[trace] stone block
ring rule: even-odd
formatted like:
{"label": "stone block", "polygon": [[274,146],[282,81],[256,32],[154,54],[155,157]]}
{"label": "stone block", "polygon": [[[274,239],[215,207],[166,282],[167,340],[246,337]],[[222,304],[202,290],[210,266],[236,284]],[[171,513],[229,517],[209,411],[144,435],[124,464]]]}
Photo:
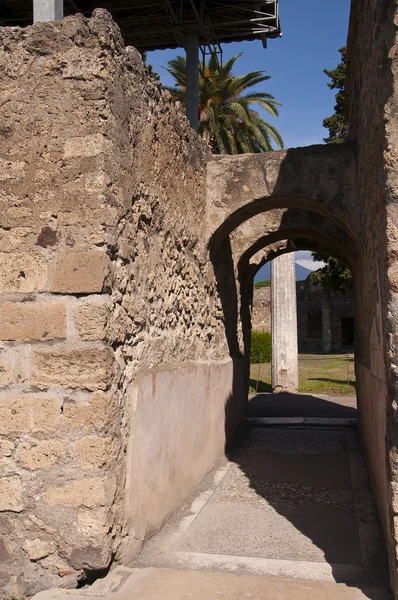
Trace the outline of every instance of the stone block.
{"label": "stone block", "polygon": [[85,507],[89,508],[110,505],[113,500],[115,491],[115,481],[111,479],[96,477],[98,478],[89,478],[82,480],[74,481],[58,487],[53,486],[48,488],[43,494],[43,500],[48,504],[52,506],[57,505],[63,505],[71,507]]}
{"label": "stone block", "polygon": [[88,509],[82,508],[78,514],[78,528],[85,536],[90,537],[102,536],[106,534],[109,528],[109,524],[107,516],[108,512],[106,508]]}
{"label": "stone block", "polygon": [[24,178],[25,174],[25,169],[26,163],[19,161],[13,161],[7,160],[0,158],[0,181],[7,181],[15,182],[19,181]]}
{"label": "stone block", "polygon": [[107,427],[110,423],[114,421],[116,406],[116,401],[114,395],[110,393],[96,392],[91,395],[88,401],[77,402],[69,400],[63,404],[63,417],[71,427],[79,429],[92,429],[99,431]]}
{"label": "stone block", "polygon": [[15,445],[11,442],[7,440],[0,440],[0,457],[10,457],[12,456],[15,449]]}
{"label": "stone block", "polygon": [[0,511],[4,511],[21,512],[24,508],[22,497],[22,485],[20,477],[12,475],[13,476],[0,477]]}
{"label": "stone block", "polygon": [[81,136],[68,139],[65,143],[64,150],[64,158],[79,157],[94,157],[106,151],[108,144],[108,140],[100,133],[85,136]]}
{"label": "stone block", "polygon": [[12,384],[12,367],[10,361],[1,359],[0,362],[0,388],[2,388],[7,387],[11,382]]}
{"label": "stone block", "polygon": [[37,538],[33,540],[26,539],[23,545],[23,549],[27,552],[31,561],[36,561],[46,557],[47,556],[54,553],[57,549],[57,546],[55,542],[50,540],[44,540]]}
{"label": "stone block", "polygon": [[112,382],[114,357],[112,349],[108,347],[79,347],[75,348],[59,347],[36,349],[32,351],[31,366],[31,381],[34,386],[41,389],[54,385],[60,385],[71,388],[79,388],[89,390],[105,389],[109,388]]}
{"label": "stone block", "polygon": [[47,468],[56,463],[63,452],[63,445],[60,441],[53,439],[49,440],[42,440],[34,443],[24,442],[19,445],[17,452],[17,457],[20,465],[24,468],[30,470],[42,469]]}
{"label": "stone block", "polygon": [[57,293],[85,294],[96,293],[101,293],[103,289],[104,283],[109,274],[110,268],[110,260],[107,254],[103,252],[95,250],[89,250],[85,251],[72,251],[57,254],[51,266],[49,280],[49,291]]}
{"label": "stone block", "polygon": [[75,324],[77,333],[80,338],[87,341],[102,340],[105,338],[105,332],[110,310],[110,305],[108,304],[85,302],[77,306],[74,311]]}
{"label": "stone block", "polygon": [[393,513],[398,516],[398,483],[393,481],[392,483],[391,481],[392,495],[392,503]]}
{"label": "stone block", "polygon": [[103,467],[112,457],[113,451],[113,443],[111,438],[106,438],[97,436],[87,436],[80,439],[75,443],[75,454],[77,459],[80,464],[93,466],[99,468]]}
{"label": "stone block", "polygon": [[0,273],[0,294],[9,293],[27,293],[44,291],[46,285],[47,275],[47,263],[44,257],[38,254],[20,253],[0,253],[0,262],[1,266]]}
{"label": "stone block", "polygon": [[17,303],[6,303],[0,305],[0,340],[41,340],[60,339],[66,337],[66,308],[65,303],[58,302],[53,304],[48,304],[33,302],[21,302]]}
{"label": "stone block", "polygon": [[8,396],[0,399],[0,435],[7,435],[20,432],[46,432],[54,430],[57,426],[59,414],[58,402],[55,398],[33,394],[27,394],[18,396]]}

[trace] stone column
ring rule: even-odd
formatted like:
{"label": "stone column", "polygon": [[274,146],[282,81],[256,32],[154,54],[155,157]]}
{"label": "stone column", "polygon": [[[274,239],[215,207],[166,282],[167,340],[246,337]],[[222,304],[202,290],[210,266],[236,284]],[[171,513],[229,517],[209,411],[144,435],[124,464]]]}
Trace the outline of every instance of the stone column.
{"label": "stone column", "polygon": [[47,21],[62,20],[64,15],[63,14],[63,0],[33,0],[33,11],[34,23],[42,21]]}
{"label": "stone column", "polygon": [[295,255],[294,252],[282,255],[274,259],[271,264],[271,312],[272,334],[272,386],[274,393],[287,392],[294,393],[298,391],[298,352],[297,329],[296,289],[295,266]]}

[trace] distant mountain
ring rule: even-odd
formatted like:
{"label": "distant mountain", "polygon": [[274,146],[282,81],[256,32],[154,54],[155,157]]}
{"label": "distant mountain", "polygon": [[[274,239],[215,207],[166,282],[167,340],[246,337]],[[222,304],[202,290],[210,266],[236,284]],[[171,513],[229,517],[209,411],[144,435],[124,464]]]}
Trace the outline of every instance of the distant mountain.
{"label": "distant mountain", "polygon": [[295,268],[296,266],[296,281],[300,281],[305,280],[312,271],[296,263]]}
{"label": "distant mountain", "polygon": [[[266,280],[271,278],[270,273],[270,261],[264,265],[264,266],[260,268],[255,277],[254,280],[255,283],[261,281]],[[305,280],[312,271],[296,263],[296,281]]]}

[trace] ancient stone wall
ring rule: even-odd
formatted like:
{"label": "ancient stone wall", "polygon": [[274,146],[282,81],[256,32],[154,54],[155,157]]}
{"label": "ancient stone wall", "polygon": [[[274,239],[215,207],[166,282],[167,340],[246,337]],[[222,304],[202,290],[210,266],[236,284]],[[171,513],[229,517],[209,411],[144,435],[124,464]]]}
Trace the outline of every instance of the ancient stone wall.
{"label": "ancient stone wall", "polygon": [[[0,588],[4,593],[29,595],[38,590],[55,586],[73,587],[87,572],[105,570],[114,556],[132,556],[213,465],[224,450],[225,431],[233,427],[235,414],[230,405],[239,383],[239,367],[228,358],[228,350],[213,270],[208,260],[202,233],[205,198],[205,167],[208,149],[189,127],[179,105],[170,103],[144,69],[140,55],[132,48],[124,49],[118,28],[105,11],[98,10],[89,21],[78,15],[56,23],[40,23],[26,29],[0,29],[0,72],[2,95],[0,110],[0,232],[1,254],[0,289],[0,439],[2,467],[0,478]],[[157,439],[157,458],[162,455],[168,468],[159,474],[163,496],[151,496],[151,507],[137,508],[150,493],[152,463],[137,464],[144,439]],[[187,472],[186,465],[176,460],[177,431],[188,437],[197,455],[204,454]],[[172,371],[183,385],[197,386],[195,402],[203,405],[194,423],[190,394],[179,394],[165,373]],[[169,431],[161,420],[166,412],[170,420]]]}
{"label": "ancient stone wall", "polygon": [[260,331],[271,332],[271,315],[270,286],[257,289],[253,289],[253,299],[251,315],[251,322],[253,330]]}
{"label": "ancient stone wall", "polygon": [[353,0],[348,45],[349,81],[349,107],[350,135],[356,146],[358,187],[358,202],[361,206],[362,259],[355,277],[356,332],[357,360],[356,369],[360,415],[361,436],[364,441],[374,490],[388,545],[393,589],[398,590],[396,557],[397,519],[396,483],[398,474],[396,449],[398,438],[396,426],[397,370],[397,326],[398,320],[396,287],[398,226],[396,185],[397,177],[397,140],[398,124],[396,115],[397,97],[397,40],[396,36],[397,6],[395,0]]}
{"label": "ancient stone wall", "polygon": [[[299,353],[323,353],[322,332],[322,292],[320,288],[311,284],[309,280],[297,281],[297,317]],[[332,295],[330,299],[331,317],[331,351],[338,353],[344,350],[351,351],[352,347],[345,346],[342,334],[342,318],[354,319],[353,293],[348,293],[341,295]],[[271,314],[270,287],[253,289],[253,295],[251,315],[251,325],[254,330],[271,332]]]}

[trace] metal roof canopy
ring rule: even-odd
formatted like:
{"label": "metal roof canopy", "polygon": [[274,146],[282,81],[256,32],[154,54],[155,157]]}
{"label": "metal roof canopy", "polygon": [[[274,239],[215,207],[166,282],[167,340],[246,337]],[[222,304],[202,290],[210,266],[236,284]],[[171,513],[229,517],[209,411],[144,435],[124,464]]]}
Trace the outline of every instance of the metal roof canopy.
{"label": "metal roof canopy", "polygon": [[[278,10],[278,0],[128,0],[64,0],[64,16],[79,13],[89,17],[95,8],[105,8],[110,12],[121,29],[126,45],[132,45],[142,51],[181,47],[185,46],[186,36],[192,33],[198,34],[200,45],[218,45],[222,43],[255,40],[261,40],[265,48],[267,38],[274,38],[281,35]],[[0,24],[6,26],[27,26],[33,22],[33,0],[0,0]]]}

